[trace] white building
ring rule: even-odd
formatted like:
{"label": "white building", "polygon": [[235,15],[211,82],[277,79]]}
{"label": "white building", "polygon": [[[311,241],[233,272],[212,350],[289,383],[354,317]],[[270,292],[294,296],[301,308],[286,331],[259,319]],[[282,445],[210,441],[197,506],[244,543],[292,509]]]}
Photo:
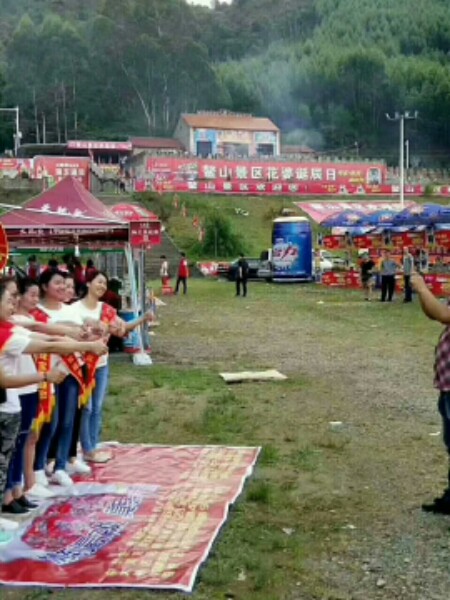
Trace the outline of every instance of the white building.
{"label": "white building", "polygon": [[246,114],[238,114],[225,111],[218,112],[199,112],[195,114],[181,114],[174,136],[192,155],[206,158],[210,156],[218,156],[226,158],[239,158],[263,156],[277,157],[280,153],[280,130],[270,119],[258,117]]}

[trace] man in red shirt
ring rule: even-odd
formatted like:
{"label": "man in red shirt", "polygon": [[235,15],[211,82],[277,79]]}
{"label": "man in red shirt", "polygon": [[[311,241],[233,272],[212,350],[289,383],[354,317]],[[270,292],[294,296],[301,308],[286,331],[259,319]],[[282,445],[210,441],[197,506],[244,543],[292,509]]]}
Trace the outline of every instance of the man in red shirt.
{"label": "man in red shirt", "polygon": [[187,292],[187,279],[189,276],[188,264],[185,253],[182,251],[180,261],[178,269],[177,281],[176,282],[175,294],[178,294],[180,283],[182,283],[183,287],[183,293],[186,294]]}

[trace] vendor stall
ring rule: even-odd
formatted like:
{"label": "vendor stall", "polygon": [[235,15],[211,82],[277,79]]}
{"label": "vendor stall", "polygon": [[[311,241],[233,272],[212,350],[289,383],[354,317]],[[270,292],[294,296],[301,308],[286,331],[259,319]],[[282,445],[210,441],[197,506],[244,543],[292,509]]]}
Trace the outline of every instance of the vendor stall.
{"label": "vendor stall", "polygon": [[[136,290],[144,288],[144,280],[137,281],[134,266],[130,238],[130,228],[128,223],[111,212],[101,201],[96,198],[74,177],[66,177],[63,181],[19,207],[1,204],[0,207],[9,209],[7,213],[0,217],[1,222],[6,232],[11,250],[17,250],[35,253],[39,251],[48,253],[71,252],[75,254],[87,250],[91,252],[120,251],[125,252],[131,288]],[[143,337],[139,335],[139,351],[133,357],[135,364],[151,364],[151,358],[144,352]],[[138,291],[132,295],[132,308],[135,313],[139,313]]]}

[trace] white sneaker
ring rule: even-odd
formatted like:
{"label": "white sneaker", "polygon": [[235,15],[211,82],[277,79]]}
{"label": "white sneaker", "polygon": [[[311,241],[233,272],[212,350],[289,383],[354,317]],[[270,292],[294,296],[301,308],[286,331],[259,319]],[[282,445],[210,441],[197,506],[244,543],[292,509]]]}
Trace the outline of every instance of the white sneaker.
{"label": "white sneaker", "polygon": [[38,483],[35,483],[30,489],[25,492],[25,495],[28,496],[39,499],[43,499],[52,498],[56,496],[56,494],[52,492],[49,488]]}
{"label": "white sneaker", "polygon": [[52,460],[45,466],[45,472],[48,478],[49,476],[49,479],[52,475],[54,471],[55,462],[56,461]]}
{"label": "white sneaker", "polygon": [[69,475],[78,475],[76,474],[85,475],[90,475],[92,471],[90,467],[83,461],[77,458],[72,462],[66,463],[66,469]]}
{"label": "white sneaker", "polygon": [[34,472],[36,485],[37,484],[43,487],[48,487],[49,483],[46,475],[44,470],[39,470]]}
{"label": "white sneaker", "polygon": [[53,483],[59,485],[63,487],[69,487],[73,485],[73,481],[69,475],[63,470],[56,470],[53,474],[51,478],[51,483]]}
{"label": "white sneaker", "polygon": [[19,527],[19,523],[11,519],[4,518],[0,518],[0,531],[3,531],[8,532],[17,530]]}

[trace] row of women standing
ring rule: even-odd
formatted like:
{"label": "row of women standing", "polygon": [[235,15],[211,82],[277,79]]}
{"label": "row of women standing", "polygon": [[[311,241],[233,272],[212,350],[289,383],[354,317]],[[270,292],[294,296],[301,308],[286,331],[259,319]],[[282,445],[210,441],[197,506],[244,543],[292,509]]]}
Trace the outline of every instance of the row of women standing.
{"label": "row of women standing", "polygon": [[[39,282],[12,279],[0,281],[0,497],[2,514],[0,518],[0,543],[7,543],[13,530],[18,527],[17,518],[36,508],[39,502],[59,494],[57,486],[71,487],[73,474],[89,474],[91,470],[89,463],[106,462],[111,456],[98,448],[102,423],[102,409],[109,377],[107,346],[106,342],[110,334],[122,337],[151,316],[145,315],[129,324],[120,319],[114,308],[100,301],[107,288],[107,276],[93,269],[86,283],[86,291],[82,299],[74,299],[74,283],[71,276],[56,269],[48,269],[40,275]],[[83,454],[77,456],[78,441]]]}

